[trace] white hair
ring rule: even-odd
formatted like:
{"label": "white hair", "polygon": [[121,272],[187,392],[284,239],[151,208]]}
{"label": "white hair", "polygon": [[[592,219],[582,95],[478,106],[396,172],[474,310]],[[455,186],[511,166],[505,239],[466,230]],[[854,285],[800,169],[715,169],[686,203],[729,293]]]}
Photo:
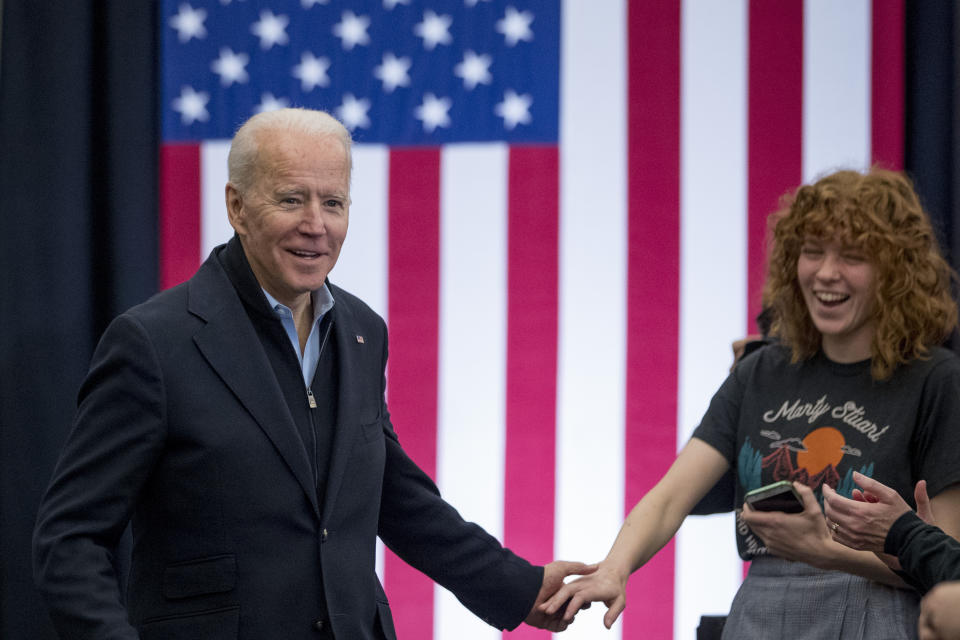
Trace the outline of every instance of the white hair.
{"label": "white hair", "polygon": [[244,123],[234,135],[228,157],[229,182],[242,193],[252,186],[256,176],[257,162],[263,134],[267,132],[284,131],[306,136],[331,136],[337,139],[343,144],[348,159],[348,176],[352,168],[351,144],[352,140],[349,131],[335,118],[324,111],[301,108],[287,108],[261,113],[253,116]]}

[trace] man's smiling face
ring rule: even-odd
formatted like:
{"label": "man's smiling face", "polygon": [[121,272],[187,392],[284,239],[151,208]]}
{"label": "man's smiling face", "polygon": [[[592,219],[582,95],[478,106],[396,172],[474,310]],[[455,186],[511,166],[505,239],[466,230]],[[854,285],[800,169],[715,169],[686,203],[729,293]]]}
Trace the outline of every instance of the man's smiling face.
{"label": "man's smiling face", "polygon": [[259,146],[256,177],[252,186],[242,194],[232,185],[227,185],[227,200],[230,222],[240,237],[250,265],[261,286],[279,301],[291,308],[309,299],[310,293],[320,288],[336,263],[348,226],[350,165],[344,145],[334,136],[303,136],[280,130],[264,132]]}

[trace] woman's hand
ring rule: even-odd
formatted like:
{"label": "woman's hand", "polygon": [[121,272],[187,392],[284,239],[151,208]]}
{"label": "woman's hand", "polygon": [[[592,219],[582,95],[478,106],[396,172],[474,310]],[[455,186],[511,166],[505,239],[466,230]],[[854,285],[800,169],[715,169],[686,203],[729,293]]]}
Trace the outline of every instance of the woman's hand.
{"label": "woman's hand", "polygon": [[794,481],[794,486],[802,499],[804,510],[800,513],[769,512],[757,511],[745,504],[741,516],[743,520],[758,537],[763,541],[770,553],[789,560],[804,562],[813,566],[823,567],[826,555],[833,542],[817,500],[811,488]]}
{"label": "woman's hand", "polygon": [[610,564],[605,561],[600,563],[596,572],[567,583],[538,608],[549,617],[565,607],[563,620],[569,623],[578,611],[589,607],[591,602],[601,601],[609,608],[604,617],[604,624],[609,630],[625,607],[625,588],[629,573],[614,570]]}
{"label": "woman's hand", "polygon": [[[832,530],[832,537],[838,542],[854,549],[872,551],[878,554],[883,554],[886,536],[894,522],[911,508],[895,490],[855,471],[853,481],[862,488],[853,490],[853,499],[844,498],[826,485],[823,490],[827,520],[837,525]],[[917,514],[926,522],[933,523],[933,516],[929,498],[926,492],[925,481],[917,482],[914,495],[918,508]]]}

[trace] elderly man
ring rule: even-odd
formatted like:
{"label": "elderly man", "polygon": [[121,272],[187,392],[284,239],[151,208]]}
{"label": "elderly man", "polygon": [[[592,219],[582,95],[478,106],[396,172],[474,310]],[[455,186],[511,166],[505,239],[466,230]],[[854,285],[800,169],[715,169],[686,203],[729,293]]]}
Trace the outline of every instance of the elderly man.
{"label": "elderly man", "polygon": [[[464,521],[400,447],[384,400],[387,339],[385,323],[360,300],[327,281],[347,233],[351,160],[349,133],[333,117],[318,111],[289,109],[253,116],[236,134],[230,151],[226,206],[236,237],[216,249],[190,280],[119,316],[105,332],[80,393],[77,417],[39,512],[34,544],[36,581],[64,638],[263,638],[356,640],[395,637],[389,605],[374,570],[376,535],[400,556],[450,590],[473,612],[497,628],[513,628],[523,621],[561,631],[565,623],[538,613],[535,606],[558,589],[566,575],[591,571],[580,563],[555,563],[539,568],[512,554],[478,526]],[[112,563],[120,535],[132,521],[133,547],[128,588],[123,593]]]}

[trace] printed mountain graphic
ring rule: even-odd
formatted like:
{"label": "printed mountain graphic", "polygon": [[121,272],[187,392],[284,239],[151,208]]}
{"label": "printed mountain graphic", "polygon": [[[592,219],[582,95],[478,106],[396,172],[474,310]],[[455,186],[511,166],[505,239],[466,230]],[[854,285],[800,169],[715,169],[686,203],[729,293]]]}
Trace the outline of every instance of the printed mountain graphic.
{"label": "printed mountain graphic", "polygon": [[830,464],[811,477],[807,468],[795,468],[790,450],[787,446],[782,446],[763,458],[761,463],[763,470],[772,467],[772,476],[775,481],[783,480],[798,481],[814,489],[818,488],[824,484],[829,484],[833,489],[837,487],[840,481],[840,477],[834,466]]}
{"label": "printed mountain graphic", "polygon": [[773,468],[772,472],[774,480],[792,480],[795,472],[792,459],[789,448],[785,446],[781,446],[762,459],[762,468],[766,469],[772,466]]}
{"label": "printed mountain graphic", "polygon": [[825,484],[831,486],[831,488],[836,489],[840,481],[840,477],[837,471],[832,464],[828,464],[826,467],[810,479],[807,485],[813,488],[818,488]]}

